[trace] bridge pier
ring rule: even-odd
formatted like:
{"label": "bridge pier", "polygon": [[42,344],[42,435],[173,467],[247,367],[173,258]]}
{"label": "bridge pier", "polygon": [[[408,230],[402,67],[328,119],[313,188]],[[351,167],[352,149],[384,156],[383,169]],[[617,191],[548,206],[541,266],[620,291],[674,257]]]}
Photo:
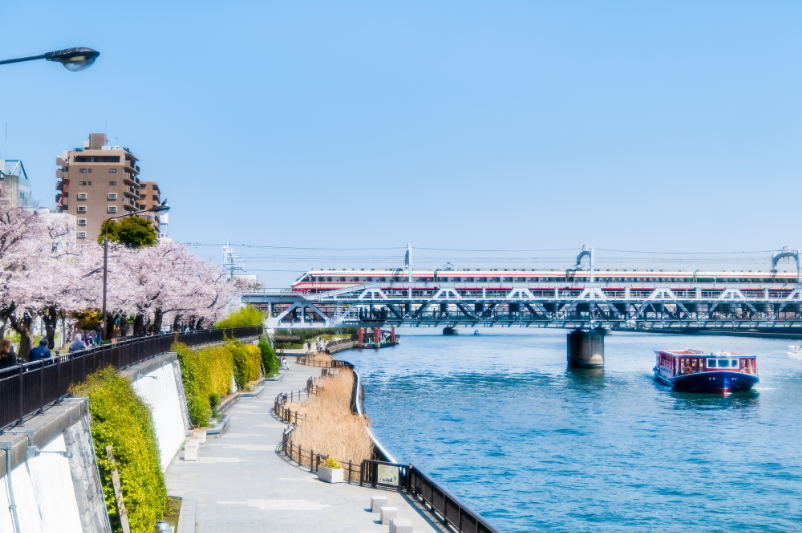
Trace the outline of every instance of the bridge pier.
{"label": "bridge pier", "polygon": [[603,333],[596,331],[585,331],[578,329],[567,335],[567,358],[569,366],[575,367],[596,368],[604,366],[604,337]]}

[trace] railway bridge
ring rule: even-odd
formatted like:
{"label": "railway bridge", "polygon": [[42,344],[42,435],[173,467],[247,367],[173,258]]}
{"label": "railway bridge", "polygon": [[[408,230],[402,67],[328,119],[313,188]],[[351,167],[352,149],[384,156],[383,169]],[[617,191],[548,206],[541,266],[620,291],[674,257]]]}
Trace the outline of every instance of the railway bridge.
{"label": "railway bridge", "polygon": [[[577,255],[577,265],[571,274],[548,274],[554,271],[423,271],[423,276],[409,266],[398,275],[374,275],[377,271],[362,271],[362,276],[338,277],[351,284],[340,288],[330,288],[317,281],[313,288],[263,289],[244,294],[243,300],[268,311],[267,325],[272,328],[404,326],[453,328],[464,327],[555,327],[571,329],[574,341],[569,337],[569,360],[573,346],[580,351],[597,344],[603,360],[603,340],[599,332],[616,329],[696,332],[702,330],[776,332],[802,332],[802,287],[799,269],[800,252],[784,250],[772,256],[773,269],[765,273],[692,273],[653,271],[594,271],[593,251],[585,248]],[[789,274],[776,272],[776,264],[785,257],[797,260],[797,272]],[[587,257],[590,266],[582,270],[582,260]]]}

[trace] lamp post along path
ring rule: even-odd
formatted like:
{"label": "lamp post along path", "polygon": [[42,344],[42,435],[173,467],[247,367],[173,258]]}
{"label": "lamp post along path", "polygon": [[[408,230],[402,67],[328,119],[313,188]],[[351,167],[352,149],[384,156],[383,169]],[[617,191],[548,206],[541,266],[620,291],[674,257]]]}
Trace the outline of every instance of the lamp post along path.
{"label": "lamp post along path", "polygon": [[106,341],[106,331],[108,326],[107,321],[107,285],[108,263],[108,224],[113,220],[133,216],[147,212],[160,213],[169,211],[170,207],[166,205],[166,199],[162,204],[143,210],[135,211],[126,214],[108,218],[104,224],[104,252],[103,275],[102,321],[101,340]]}

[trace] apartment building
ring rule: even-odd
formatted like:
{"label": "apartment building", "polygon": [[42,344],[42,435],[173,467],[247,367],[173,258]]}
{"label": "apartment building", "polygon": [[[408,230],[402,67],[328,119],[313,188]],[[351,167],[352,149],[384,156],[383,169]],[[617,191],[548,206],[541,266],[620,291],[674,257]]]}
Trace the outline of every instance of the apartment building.
{"label": "apartment building", "polygon": [[[157,182],[149,182],[141,181],[139,187],[139,202],[142,209],[149,209],[160,205],[162,201],[160,189]],[[159,215],[152,213],[145,213],[140,216],[151,221],[159,237],[164,237],[164,228],[167,224],[167,220],[168,214],[166,213]]]}
{"label": "apartment building", "polygon": [[64,151],[61,156],[56,158],[56,163],[60,168],[56,171],[58,195],[56,195],[57,211],[75,215],[77,222],[77,240],[79,244],[83,241],[96,240],[104,220],[110,217],[123,215],[142,209],[143,205],[140,201],[140,186],[138,158],[133,155],[128,148],[117,146],[108,146],[105,134],[92,133],[82,147]]}

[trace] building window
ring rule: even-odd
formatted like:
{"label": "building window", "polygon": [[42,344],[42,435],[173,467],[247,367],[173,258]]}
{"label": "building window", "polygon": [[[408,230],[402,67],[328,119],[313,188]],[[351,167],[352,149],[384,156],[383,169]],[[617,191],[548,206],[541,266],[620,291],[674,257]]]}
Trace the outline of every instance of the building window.
{"label": "building window", "polygon": [[117,211],[117,207],[115,206],[108,206],[108,211],[109,213],[113,213]]}
{"label": "building window", "polygon": [[86,184],[86,181],[81,181],[80,180],[79,185],[84,186],[86,186],[87,182]]}
{"label": "building window", "polygon": [[158,202],[159,202],[159,196],[157,195],[153,195],[152,198],[153,201]]}
{"label": "building window", "polygon": [[109,184],[111,186],[116,186],[117,184],[117,182],[115,181],[110,181]]}
{"label": "building window", "polygon": [[87,169],[85,168],[80,168],[80,173],[87,173]]}
{"label": "building window", "polygon": [[111,200],[116,200],[117,198],[117,194],[115,193],[109,193],[108,195],[108,199]]}
{"label": "building window", "polygon": [[108,171],[111,173],[116,173],[117,171],[117,169],[113,168]]}
{"label": "building window", "polygon": [[86,232],[77,232],[77,237],[80,238],[86,238]]}
{"label": "building window", "polygon": [[92,182],[90,181],[88,181],[88,186],[91,186],[92,184]]}
{"label": "building window", "polygon": [[86,219],[78,219],[77,222],[77,224],[82,226],[85,225],[86,225]]}
{"label": "building window", "polygon": [[90,167],[88,170],[88,173],[92,173],[92,169]]}
{"label": "building window", "polygon": [[77,210],[80,213],[86,213],[87,211],[87,210],[86,206],[79,206]]}
{"label": "building window", "polygon": [[79,200],[86,200],[87,198],[87,193],[78,193],[77,198]]}

